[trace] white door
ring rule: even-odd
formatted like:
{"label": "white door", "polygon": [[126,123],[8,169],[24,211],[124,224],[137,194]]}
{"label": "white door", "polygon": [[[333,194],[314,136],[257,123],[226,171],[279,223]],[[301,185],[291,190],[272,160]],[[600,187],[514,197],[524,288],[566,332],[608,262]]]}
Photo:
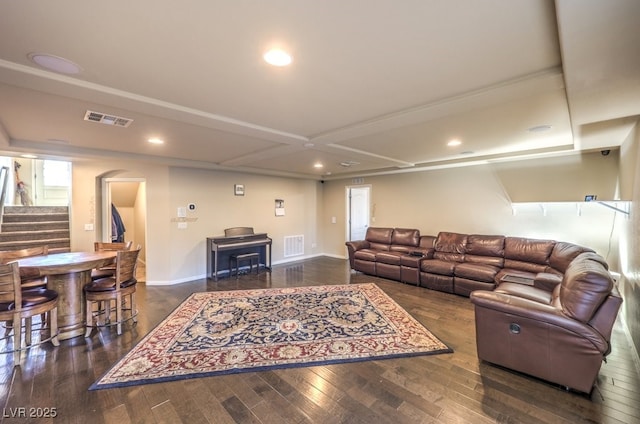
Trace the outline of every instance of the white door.
{"label": "white door", "polygon": [[356,187],[347,187],[347,194],[348,216],[347,224],[348,226],[348,240],[364,240],[367,229],[369,225],[370,217],[370,186],[358,186]]}

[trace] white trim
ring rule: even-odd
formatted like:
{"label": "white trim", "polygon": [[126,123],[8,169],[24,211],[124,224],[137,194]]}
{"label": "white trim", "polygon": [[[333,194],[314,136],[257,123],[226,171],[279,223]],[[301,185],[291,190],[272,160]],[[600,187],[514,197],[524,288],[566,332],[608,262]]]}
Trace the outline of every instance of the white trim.
{"label": "white trim", "polygon": [[[195,282],[197,280],[206,279],[208,275],[204,274],[203,274],[182,278],[174,280],[169,280],[157,281],[159,280],[146,281],[143,283],[149,286],[167,286],[174,285],[191,282]],[[271,265],[278,265],[295,262],[299,261],[323,256],[346,260],[349,258],[340,255],[326,254],[319,253],[317,254],[299,256],[291,259],[278,261],[275,262]]]}

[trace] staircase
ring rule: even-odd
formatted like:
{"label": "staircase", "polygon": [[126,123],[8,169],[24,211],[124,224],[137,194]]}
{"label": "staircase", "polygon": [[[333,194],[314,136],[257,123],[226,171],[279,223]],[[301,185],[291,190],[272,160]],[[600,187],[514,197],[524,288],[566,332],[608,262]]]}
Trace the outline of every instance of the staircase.
{"label": "staircase", "polygon": [[67,206],[5,206],[0,229],[0,251],[13,250],[43,245],[47,245],[50,253],[70,251],[69,212]]}

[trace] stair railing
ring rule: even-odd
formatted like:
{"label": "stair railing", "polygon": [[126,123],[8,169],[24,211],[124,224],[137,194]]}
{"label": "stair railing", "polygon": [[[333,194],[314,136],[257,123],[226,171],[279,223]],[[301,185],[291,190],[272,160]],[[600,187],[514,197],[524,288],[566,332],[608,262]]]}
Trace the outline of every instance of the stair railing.
{"label": "stair railing", "polygon": [[4,213],[4,208],[6,197],[9,172],[9,167],[3,165],[0,169],[0,191],[1,189],[0,196],[0,225],[3,219]]}

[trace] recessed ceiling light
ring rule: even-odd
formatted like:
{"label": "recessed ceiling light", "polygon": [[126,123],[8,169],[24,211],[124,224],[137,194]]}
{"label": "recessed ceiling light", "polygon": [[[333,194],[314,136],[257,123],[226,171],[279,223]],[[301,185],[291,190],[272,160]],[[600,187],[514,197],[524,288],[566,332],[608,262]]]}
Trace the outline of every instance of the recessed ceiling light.
{"label": "recessed ceiling light", "polygon": [[452,147],[461,145],[462,143],[461,141],[457,139],[453,139],[446,144],[451,147]]}
{"label": "recessed ceiling light", "polygon": [[264,60],[268,63],[274,66],[281,67],[289,65],[292,61],[291,55],[284,51],[279,49],[273,49],[266,52],[263,56]]}
{"label": "recessed ceiling light", "polygon": [[314,168],[323,168],[323,164],[321,163],[316,163],[312,166],[314,166]]}
{"label": "recessed ceiling light", "polygon": [[162,139],[158,138],[150,138],[149,137],[148,142],[152,144],[158,144],[156,145],[163,144],[164,144],[164,141]]}
{"label": "recessed ceiling light", "polygon": [[82,68],[78,65],[71,61],[57,56],[47,54],[35,53],[30,53],[28,56],[31,61],[42,67],[55,72],[66,74],[77,74],[81,72]]}
{"label": "recessed ceiling light", "polygon": [[36,159],[37,157],[36,155],[32,154],[21,154],[21,157],[31,159]]}
{"label": "recessed ceiling light", "polygon": [[527,131],[532,132],[543,132],[548,131],[552,129],[552,125],[544,124],[546,125],[539,125],[528,128]]}

